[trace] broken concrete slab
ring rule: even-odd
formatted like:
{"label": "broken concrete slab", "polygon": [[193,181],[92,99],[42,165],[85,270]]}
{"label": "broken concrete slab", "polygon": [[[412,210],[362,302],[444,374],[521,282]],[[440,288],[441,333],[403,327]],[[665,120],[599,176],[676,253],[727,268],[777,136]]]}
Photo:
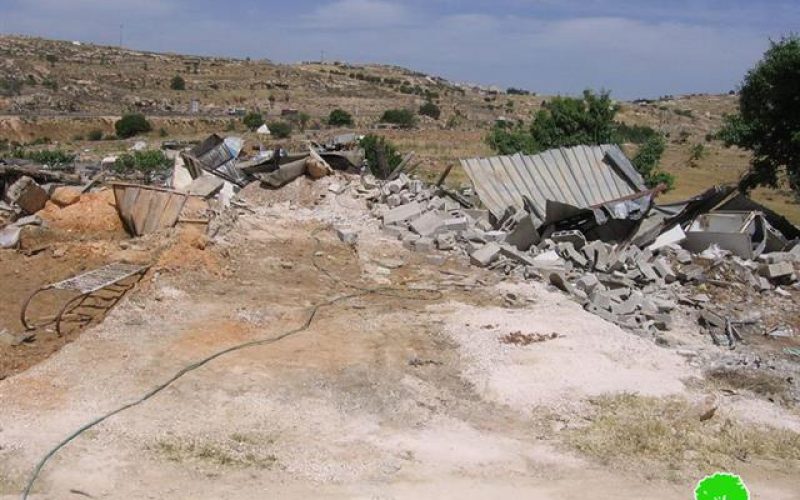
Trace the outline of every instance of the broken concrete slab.
{"label": "broken concrete slab", "polygon": [[205,198],[210,198],[220,191],[224,185],[224,180],[214,175],[208,174],[203,174],[192,181],[186,189],[187,193],[194,196],[199,196]]}
{"label": "broken concrete slab", "polygon": [[555,243],[570,242],[575,250],[580,250],[587,244],[586,239],[582,232],[578,230],[568,230],[564,231],[558,231],[553,233],[550,237]]}
{"label": "broken concrete slab", "polygon": [[500,245],[502,255],[510,259],[520,263],[527,266],[531,266],[535,265],[533,257],[518,250],[513,246],[506,244]]}
{"label": "broken concrete slab", "polygon": [[412,221],[410,225],[410,229],[421,236],[434,236],[439,232],[445,229],[446,220],[441,212],[433,211],[429,211]]}
{"label": "broken concrete slab", "polygon": [[401,222],[412,220],[421,215],[425,206],[418,202],[413,202],[408,204],[399,206],[383,213],[383,223],[387,225],[394,224]]}
{"label": "broken concrete slab", "polygon": [[769,279],[775,279],[792,275],[794,271],[793,265],[789,262],[779,262],[774,264],[764,264],[759,269],[759,273],[763,276]]}
{"label": "broken concrete slab", "polygon": [[533,245],[539,243],[540,239],[533,220],[530,216],[526,216],[521,219],[510,233],[506,236],[505,241],[506,243],[514,246],[521,251],[527,251]]}
{"label": "broken concrete slab", "polygon": [[486,267],[495,261],[501,255],[501,247],[496,243],[492,242],[487,244],[475,251],[470,256],[470,261],[475,265]]}

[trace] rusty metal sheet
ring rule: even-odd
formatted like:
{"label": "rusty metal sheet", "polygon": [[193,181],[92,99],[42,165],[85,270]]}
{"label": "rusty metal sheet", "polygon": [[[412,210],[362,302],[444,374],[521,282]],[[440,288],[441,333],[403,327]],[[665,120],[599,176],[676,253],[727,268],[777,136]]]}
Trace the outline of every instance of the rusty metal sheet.
{"label": "rusty metal sheet", "polygon": [[136,236],[147,234],[175,225],[188,196],[183,193],[149,186],[130,184],[114,184],[113,186],[118,213],[128,232]]}
{"label": "rusty metal sheet", "polygon": [[[495,217],[501,218],[509,206],[519,210],[524,208],[523,197],[529,198],[540,212],[544,215],[547,199],[584,208],[598,205],[608,201],[633,195],[646,189],[642,178],[616,144],[596,146],[581,146],[549,150],[536,155],[516,155],[460,160],[483,203]],[[537,225],[543,221],[536,219]]]}

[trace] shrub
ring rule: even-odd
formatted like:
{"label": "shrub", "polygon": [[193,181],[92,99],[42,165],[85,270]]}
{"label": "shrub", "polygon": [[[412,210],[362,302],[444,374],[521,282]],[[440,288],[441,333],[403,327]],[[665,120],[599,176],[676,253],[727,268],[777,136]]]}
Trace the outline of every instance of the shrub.
{"label": "shrub", "polygon": [[292,127],[291,123],[280,121],[268,123],[268,127],[272,135],[277,138],[287,138],[291,136],[292,131]]}
{"label": "shrub", "polygon": [[381,136],[377,136],[372,134],[369,134],[362,138],[359,144],[364,150],[366,161],[371,173],[380,179],[384,179],[402,162],[402,157],[399,153],[394,145]]}
{"label": "shrub", "polygon": [[19,95],[23,86],[23,81],[12,78],[6,77],[8,78],[0,78],[0,96],[10,96]]}
{"label": "shrub", "polygon": [[332,126],[353,126],[353,119],[350,113],[344,110],[338,108],[331,111],[328,117],[328,124]]}
{"label": "shrub", "polygon": [[132,137],[140,133],[146,133],[153,129],[150,123],[143,114],[135,113],[123,115],[121,119],[115,122],[115,127],[116,135],[121,138],[127,138]]}
{"label": "shrub", "polygon": [[666,145],[664,137],[660,135],[656,135],[643,144],[632,161],[634,166],[644,179],[646,185],[651,188],[656,186],[661,183],[665,184],[668,191],[674,187],[674,176],[666,172],[659,170],[660,159],[664,152]]}
{"label": "shrub", "polygon": [[413,112],[407,109],[389,109],[384,112],[381,118],[382,122],[395,124],[403,128],[411,128],[415,126],[416,122],[416,117]]}
{"label": "shrub", "polygon": [[170,83],[170,87],[172,90],[181,91],[185,90],[186,86],[185,81],[180,75],[175,75],[177,76],[173,77]]}
{"label": "shrub", "polygon": [[161,150],[146,150],[144,151],[136,151],[131,154],[126,153],[118,157],[112,168],[113,171],[120,174],[125,174],[142,173],[148,181],[152,180],[153,175],[167,171],[171,165],[171,162]]}
{"label": "shrub", "polygon": [[259,127],[264,124],[264,120],[261,114],[256,112],[248,112],[242,119],[243,124],[250,130],[255,130]]}
{"label": "shrub", "polygon": [[168,136],[168,133],[166,129],[162,127],[163,128],[160,128],[158,132],[159,136],[163,138]]}
{"label": "shrub", "polygon": [[101,140],[103,136],[103,132],[101,130],[97,129],[92,129],[87,135],[88,140],[93,141],[99,141]]}
{"label": "shrub", "polygon": [[432,102],[428,101],[420,107],[419,112],[420,115],[428,116],[436,120],[438,120],[441,114],[441,110],[437,105]]}
{"label": "shrub", "polygon": [[615,141],[620,144],[625,143],[642,144],[659,134],[654,129],[648,126],[636,125],[628,125],[624,123],[616,123],[616,136]]}
{"label": "shrub", "polygon": [[75,159],[76,155],[71,153],[60,150],[48,150],[26,151],[17,148],[12,154],[13,157],[28,159],[36,163],[45,165],[67,164],[72,163]]}

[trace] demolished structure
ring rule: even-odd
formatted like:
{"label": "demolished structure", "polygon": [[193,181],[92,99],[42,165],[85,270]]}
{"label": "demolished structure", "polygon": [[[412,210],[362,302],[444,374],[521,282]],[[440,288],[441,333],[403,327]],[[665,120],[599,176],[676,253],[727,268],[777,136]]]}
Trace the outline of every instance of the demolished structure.
{"label": "demolished structure", "polygon": [[[382,219],[384,228],[409,248],[425,251],[435,248],[468,256],[473,264],[521,277],[541,279],[572,295],[585,309],[631,331],[643,333],[669,329],[672,322],[670,312],[681,304],[705,310],[708,296],[690,293],[692,285],[721,283],[732,274],[753,291],[786,294],[786,287],[798,288],[796,266],[800,261],[800,231],[785,219],[726,186],[717,186],[685,202],[657,205],[654,198],[664,187],[649,189],[618,146],[606,145],[555,149],[531,156],[516,155],[461,160],[474,188],[473,201],[402,175],[397,180],[374,186],[374,179],[365,179],[362,190],[374,203],[373,212]],[[735,342],[734,328],[721,322],[729,342]],[[473,208],[473,204],[486,206],[485,210]]]}

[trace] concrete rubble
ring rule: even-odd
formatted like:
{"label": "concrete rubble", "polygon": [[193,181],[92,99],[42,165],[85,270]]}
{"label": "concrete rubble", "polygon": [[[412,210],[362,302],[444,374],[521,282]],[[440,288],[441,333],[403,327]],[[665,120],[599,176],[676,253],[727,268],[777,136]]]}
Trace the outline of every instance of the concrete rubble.
{"label": "concrete rubble", "polygon": [[[673,314],[679,309],[699,314],[718,305],[694,290],[726,284],[732,277],[752,294],[780,294],[783,286],[799,287],[800,247],[797,242],[788,242],[778,251],[767,252],[763,239],[743,253],[753,256],[758,255],[757,262],[720,247],[713,247],[704,253],[680,246],[687,240],[680,224],[663,230],[666,236],[655,244],[650,244],[659,234],[654,234],[646,246],[638,246],[628,241],[607,241],[589,238],[579,228],[562,228],[542,234],[532,218],[524,214],[516,220],[498,220],[485,211],[465,207],[443,190],[401,174],[396,180],[382,183],[370,176],[363,176],[358,192],[370,202],[373,215],[381,219],[383,231],[411,250],[423,252],[440,251],[459,258],[465,258],[473,265],[522,279],[542,280],[569,294],[587,310],[627,330],[656,337],[673,326]],[[769,224],[761,216],[747,214],[743,219],[749,223]]]}

